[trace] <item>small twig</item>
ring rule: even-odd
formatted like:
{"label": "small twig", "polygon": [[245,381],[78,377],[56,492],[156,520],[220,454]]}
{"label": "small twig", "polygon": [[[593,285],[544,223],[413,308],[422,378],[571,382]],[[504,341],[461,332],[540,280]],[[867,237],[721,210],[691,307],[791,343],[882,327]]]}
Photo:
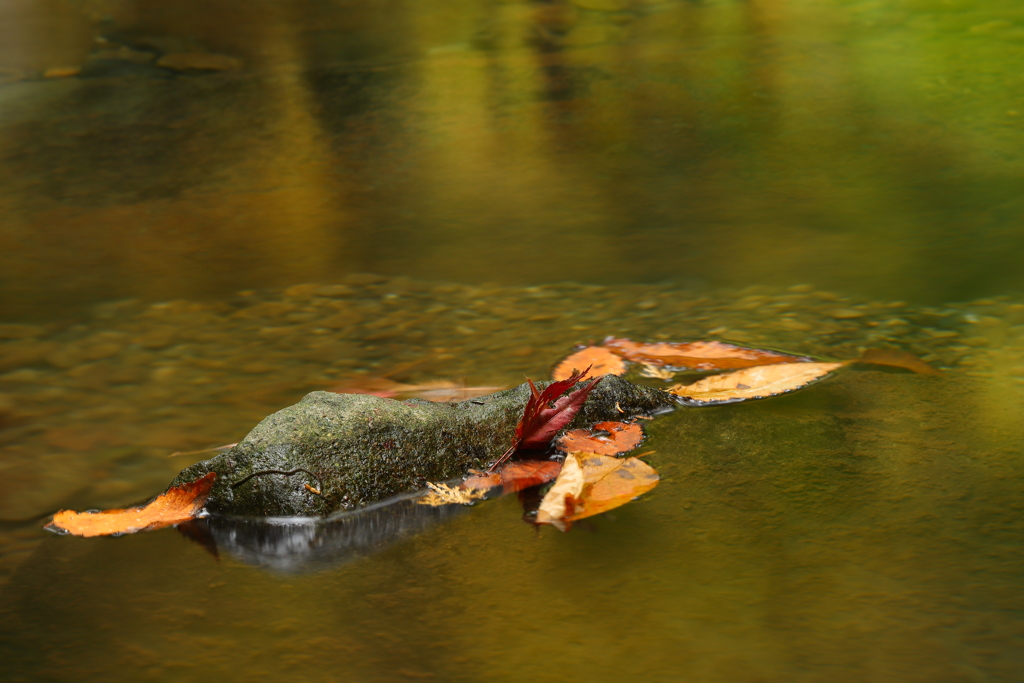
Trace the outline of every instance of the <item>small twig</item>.
{"label": "small twig", "polygon": [[290,476],[300,472],[304,472],[315,479],[318,485],[317,496],[324,488],[318,476],[303,468],[297,468],[291,471],[273,470],[265,470],[252,473],[241,480],[230,485],[233,490],[251,479],[257,476],[272,474],[277,474],[286,476]]}

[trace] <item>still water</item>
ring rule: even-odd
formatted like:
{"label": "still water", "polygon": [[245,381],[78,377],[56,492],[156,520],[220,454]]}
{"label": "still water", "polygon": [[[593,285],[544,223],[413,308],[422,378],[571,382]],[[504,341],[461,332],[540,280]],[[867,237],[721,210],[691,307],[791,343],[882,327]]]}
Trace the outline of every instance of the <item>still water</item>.
{"label": "still water", "polygon": [[[1017,681],[1024,677],[1024,429],[1024,25],[1024,7],[1008,0],[606,0],[416,3],[65,0],[0,0],[0,680],[357,680]],[[444,379],[491,387],[544,378],[572,346],[612,334],[646,340],[721,339],[844,360],[871,346],[908,350],[943,370],[944,378],[855,368],[802,392],[762,402],[678,411],[649,423],[644,446],[663,483],[638,501],[562,533],[525,524],[514,496],[438,512],[401,503],[326,525],[269,528],[246,520],[209,521],[217,552],[173,530],[100,540],[51,536],[40,528],[54,510],[117,507],[147,499],[203,454],[170,455],[237,441],[264,416],[312,392],[383,376],[410,383]]]}

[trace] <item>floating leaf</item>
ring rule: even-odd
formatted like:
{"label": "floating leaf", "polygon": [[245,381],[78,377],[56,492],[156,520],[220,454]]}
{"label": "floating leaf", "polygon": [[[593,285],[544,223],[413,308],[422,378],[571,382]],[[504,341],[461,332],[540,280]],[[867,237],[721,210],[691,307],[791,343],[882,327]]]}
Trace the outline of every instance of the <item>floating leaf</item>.
{"label": "floating leaf", "polygon": [[553,380],[563,380],[569,378],[578,369],[589,367],[586,377],[595,377],[607,374],[616,375],[623,375],[626,370],[626,364],[620,356],[605,347],[588,346],[570,355],[559,364],[553,372]]}
{"label": "floating leaf", "polygon": [[567,530],[570,522],[604,512],[620,506],[655,487],[660,479],[657,472],[651,467],[637,458],[622,459],[591,453],[573,453],[568,455],[557,480],[541,502],[535,522],[555,525],[562,530]]}
{"label": "floating leaf", "polygon": [[678,385],[669,389],[670,393],[701,403],[710,404],[768,397],[798,389],[816,380],[845,365],[845,363],[788,363],[748,368],[725,374],[708,377],[689,385]]}
{"label": "floating leaf", "polygon": [[926,374],[943,376],[943,373],[912,354],[903,351],[888,349],[867,349],[856,362],[866,364],[882,365],[903,368],[919,374]]}
{"label": "floating leaf", "polygon": [[407,384],[396,382],[385,377],[367,377],[331,387],[332,392],[346,394],[366,394],[386,398],[404,399],[409,398],[419,398],[436,402],[445,402],[460,401],[489,394],[500,390],[505,387],[469,387],[455,382],[440,380],[415,384]]}
{"label": "floating leaf", "polygon": [[643,430],[639,424],[630,424],[619,422],[603,422],[595,424],[591,430],[581,429],[568,431],[560,437],[557,444],[560,450],[567,452],[585,452],[608,455],[614,455],[630,451],[640,443],[643,437]]}
{"label": "floating leaf", "polygon": [[460,488],[475,489],[487,489],[501,486],[506,494],[518,491],[550,481],[556,478],[562,466],[561,463],[554,461],[524,460],[506,463],[499,471],[490,473],[482,472],[475,473],[464,481]]}
{"label": "floating leaf", "polygon": [[435,402],[455,402],[486,395],[502,390],[504,387],[495,386],[479,387],[471,387],[448,381],[435,381],[412,385],[404,385],[397,393],[399,398],[419,398]]}
{"label": "floating leaf", "polygon": [[93,513],[87,512],[81,513],[63,509],[55,514],[47,529],[85,537],[133,533],[145,530],[152,530],[176,524],[193,518],[203,509],[216,478],[216,473],[212,472],[192,482],[170,489],[142,508],[116,509]]}
{"label": "floating leaf", "polygon": [[[519,448],[531,450],[547,448],[556,434],[572,420],[581,408],[590,392],[600,381],[600,377],[592,379],[588,382],[580,384],[587,371],[572,373],[569,378],[552,382],[543,391],[539,391],[532,381],[528,379],[531,395],[524,408],[524,414],[517,426],[515,440],[502,456],[487,470],[493,472]],[[579,385],[576,391],[571,391]]]}
{"label": "floating leaf", "polygon": [[810,362],[814,359],[774,351],[742,347],[718,341],[674,342],[667,342],[644,344],[625,339],[610,338],[605,340],[605,346],[628,360],[654,366],[703,371],[734,369],[773,364],[797,362]]}
{"label": "floating leaf", "polygon": [[641,370],[641,375],[644,377],[669,381],[673,379],[676,373],[677,372],[669,368],[655,366],[648,363],[643,363]]}
{"label": "floating leaf", "polygon": [[570,454],[566,459],[554,484],[542,500],[537,512],[536,520],[537,524],[553,524],[563,531],[567,530],[568,526],[566,517],[575,511],[577,500],[582,497],[586,481],[582,466],[576,454]]}

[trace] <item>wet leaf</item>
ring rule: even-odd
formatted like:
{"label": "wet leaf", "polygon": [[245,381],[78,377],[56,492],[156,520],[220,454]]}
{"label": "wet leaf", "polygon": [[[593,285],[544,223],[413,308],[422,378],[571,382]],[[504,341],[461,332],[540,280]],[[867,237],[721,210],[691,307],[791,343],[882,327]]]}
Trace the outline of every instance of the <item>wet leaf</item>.
{"label": "wet leaf", "polygon": [[568,431],[559,438],[557,445],[560,450],[567,452],[585,452],[608,455],[614,455],[628,452],[637,446],[643,438],[643,430],[639,424],[630,424],[619,422],[602,422],[594,425],[593,429],[580,429]]}
{"label": "wet leaf", "polygon": [[518,449],[536,450],[547,448],[556,434],[572,420],[581,408],[590,392],[600,381],[600,377],[592,379],[587,382],[582,381],[586,375],[586,370],[572,374],[569,378],[552,382],[542,391],[538,390],[532,381],[528,379],[531,395],[524,408],[524,414],[517,426],[515,439],[510,447],[488,470],[493,472]]}
{"label": "wet leaf", "polygon": [[621,357],[612,351],[603,347],[592,346],[583,348],[564,359],[553,371],[553,380],[563,380],[568,378],[577,370],[589,367],[586,377],[597,377],[605,374],[620,375],[624,374],[626,370],[626,364]]}
{"label": "wet leaf", "polygon": [[405,385],[397,392],[399,398],[419,398],[436,402],[456,402],[490,394],[505,388],[500,386],[472,387],[449,381],[435,381],[412,385]]}
{"label": "wet leaf", "polygon": [[577,500],[582,497],[586,481],[582,466],[576,454],[570,454],[566,459],[554,484],[542,500],[537,512],[536,523],[541,524],[553,524],[564,532],[568,527],[566,517],[575,511]]}
{"label": "wet leaf", "polygon": [[548,447],[555,435],[571,421],[581,408],[590,392],[600,380],[599,376],[584,383],[583,378],[587,375],[585,370],[564,380],[552,382],[541,392],[528,380],[532,395],[524,408],[524,415],[517,427],[520,448],[529,449],[543,449]]}
{"label": "wet leaf", "polygon": [[679,370],[711,371],[715,370],[734,369],[773,364],[799,362],[813,362],[811,358],[767,350],[742,347],[718,341],[640,343],[625,339],[610,338],[604,341],[606,347],[628,360],[658,367],[667,367]]}
{"label": "wet leaf", "polygon": [[669,389],[669,392],[697,402],[709,404],[769,397],[798,389],[842,367],[846,363],[787,363],[749,368],[725,374],[708,377],[689,385],[678,385]]}
{"label": "wet leaf", "polygon": [[211,472],[193,482],[172,488],[142,508],[117,509],[92,513],[63,510],[55,514],[47,529],[87,537],[132,533],[166,527],[194,518],[203,508],[217,476]]}
{"label": "wet leaf", "polygon": [[903,351],[888,349],[867,349],[856,362],[859,363],[889,366],[903,368],[919,374],[926,374],[944,376],[942,372],[921,360],[914,355]]}
{"label": "wet leaf", "polygon": [[436,402],[447,402],[460,401],[485,395],[501,390],[505,387],[469,387],[456,382],[440,380],[415,384],[407,384],[396,382],[385,377],[367,377],[351,380],[344,384],[334,386],[330,390],[336,393],[363,394],[396,399],[419,398]]}
{"label": "wet leaf", "polygon": [[622,459],[591,453],[573,453],[567,456],[560,475],[541,503],[535,521],[540,524],[551,524],[565,531],[570,522],[602,513],[628,503],[636,497],[652,489],[658,484],[659,476],[653,468],[637,458]]}
{"label": "wet leaf", "polygon": [[645,363],[646,364],[642,364],[641,375],[648,378],[665,380],[666,381],[671,381],[674,377],[676,373],[674,370]]}
{"label": "wet leaf", "polygon": [[331,392],[343,394],[361,394],[372,395],[384,398],[395,398],[401,389],[413,386],[394,381],[385,377],[360,377],[350,379],[341,384],[330,387]]}
{"label": "wet leaf", "polygon": [[498,472],[482,472],[474,473],[463,482],[460,488],[475,489],[487,489],[501,486],[505,494],[515,492],[550,481],[556,478],[562,467],[561,463],[554,461],[524,460],[520,461],[507,462]]}

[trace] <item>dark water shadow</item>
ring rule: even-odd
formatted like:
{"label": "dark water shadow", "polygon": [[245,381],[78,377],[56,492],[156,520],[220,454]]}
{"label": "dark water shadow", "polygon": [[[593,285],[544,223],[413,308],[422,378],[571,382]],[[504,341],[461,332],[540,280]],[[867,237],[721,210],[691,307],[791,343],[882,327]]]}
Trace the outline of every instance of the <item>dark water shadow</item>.
{"label": "dark water shadow", "polygon": [[285,517],[267,518],[212,516],[178,527],[182,534],[201,545],[216,556],[225,555],[244,564],[282,574],[301,574],[325,570],[380,551],[404,539],[421,533],[434,526],[452,519],[468,511],[464,506],[450,505],[435,507],[418,504],[419,492],[396,497],[357,511],[340,513],[324,519]]}

